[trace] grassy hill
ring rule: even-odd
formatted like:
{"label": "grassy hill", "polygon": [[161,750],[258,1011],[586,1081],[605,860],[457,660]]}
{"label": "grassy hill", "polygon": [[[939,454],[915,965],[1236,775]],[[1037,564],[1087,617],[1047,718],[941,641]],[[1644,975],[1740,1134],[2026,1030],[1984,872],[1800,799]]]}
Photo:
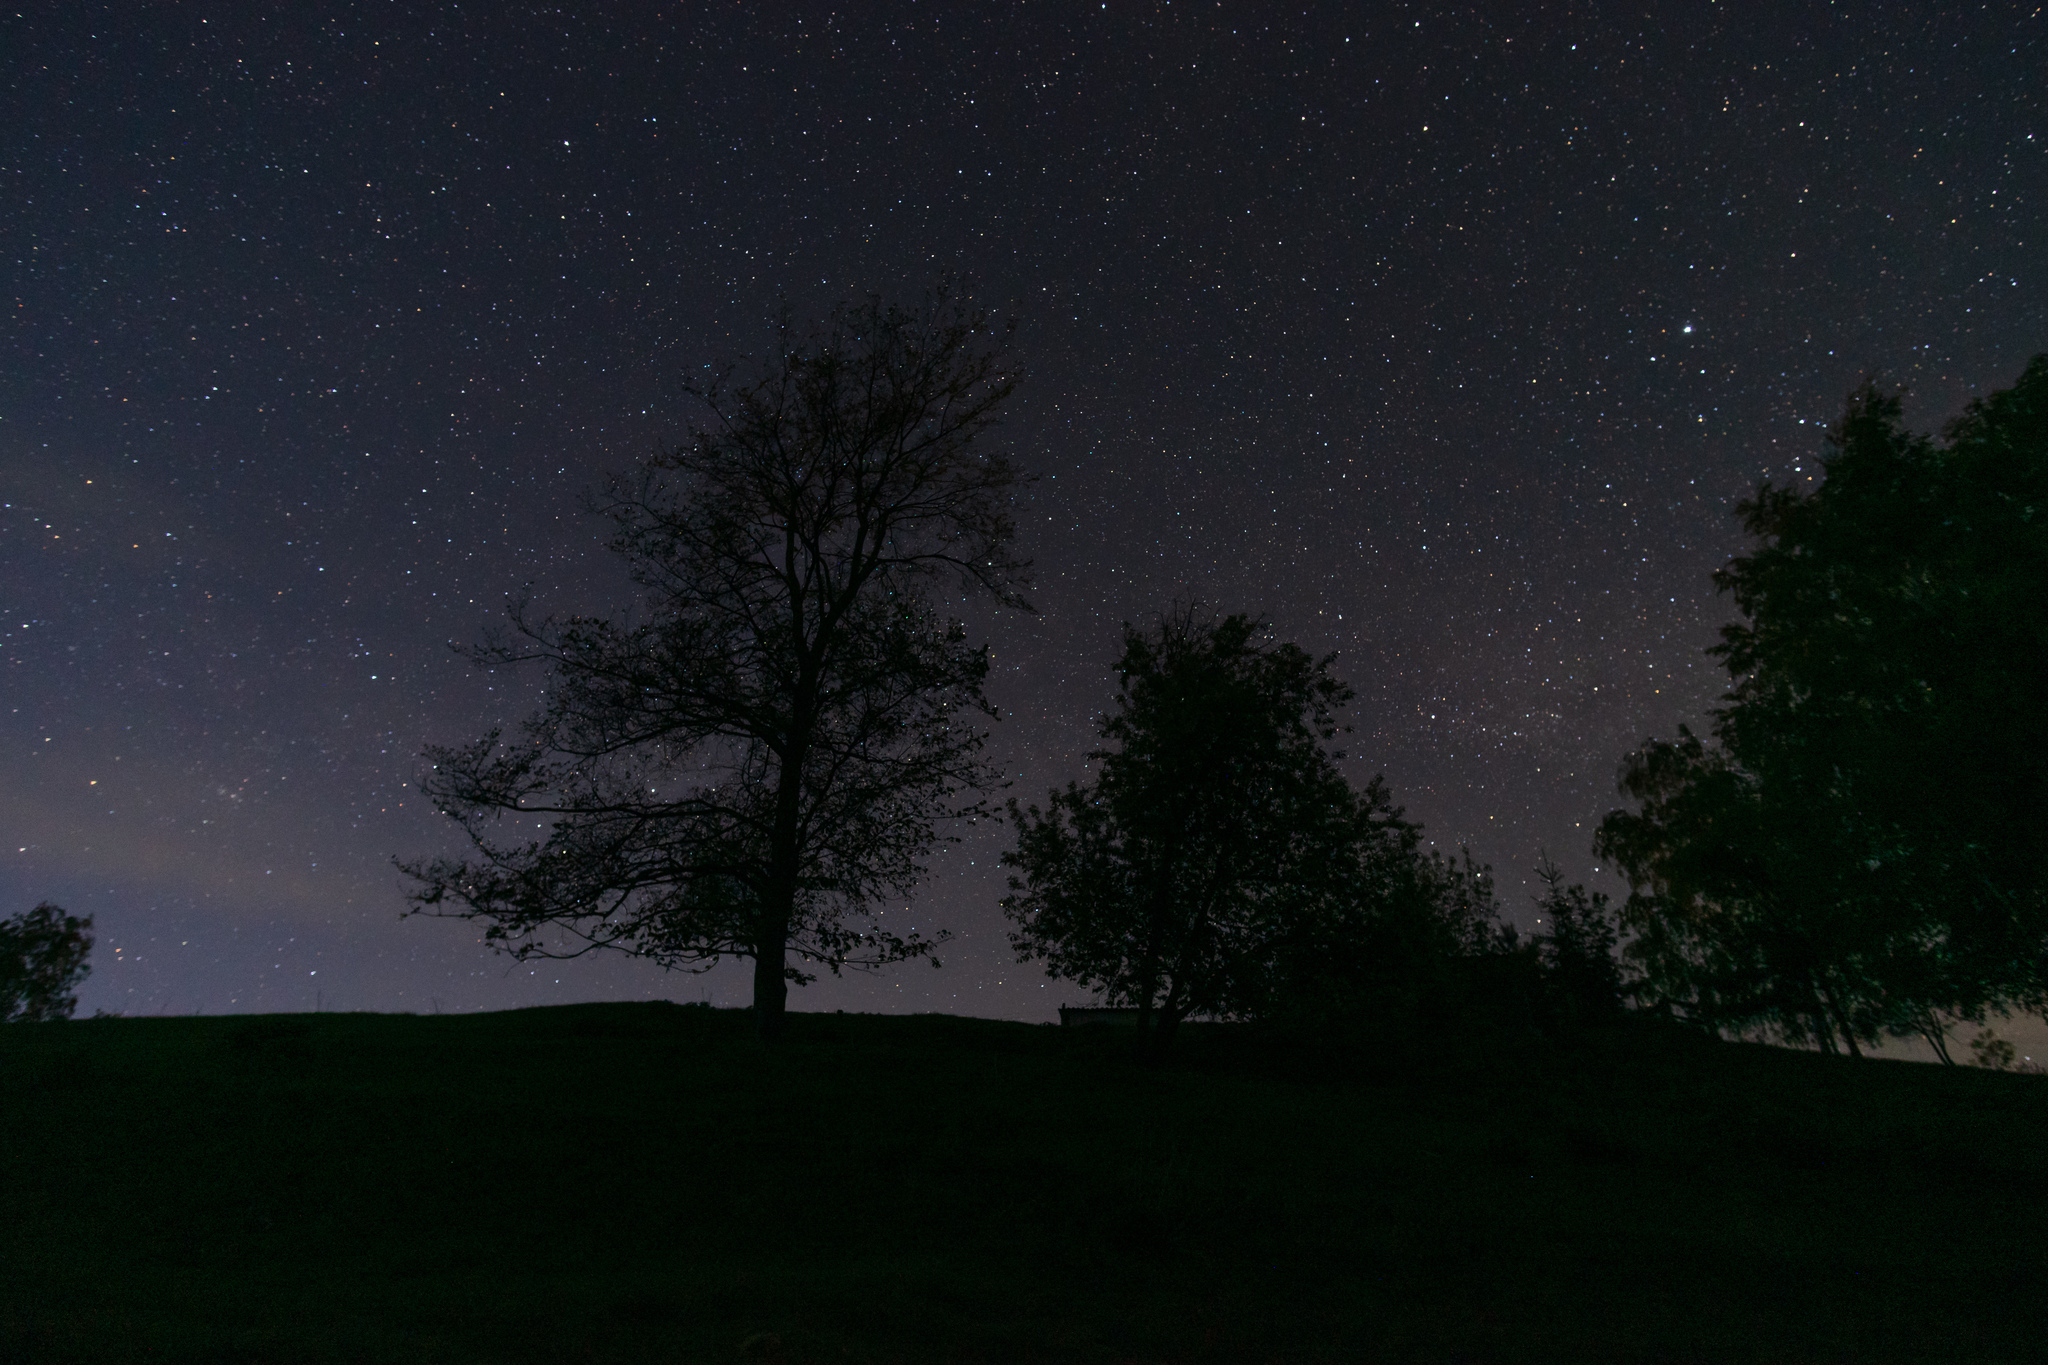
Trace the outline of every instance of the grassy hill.
{"label": "grassy hill", "polygon": [[1575,1040],[1289,1047],[1230,1030],[1196,1031],[1166,1068],[1136,1067],[1117,1034],[941,1017],[794,1016],[786,1046],[763,1049],[742,1013],[663,1005],[590,1005],[463,1017],[311,1015],[85,1021],[0,1027],[0,1360],[45,1362],[804,1362],[1611,1361],[2015,1361],[2044,1359],[2043,1193],[2048,1191],[2048,1079],[1721,1045],[1635,1028]]}

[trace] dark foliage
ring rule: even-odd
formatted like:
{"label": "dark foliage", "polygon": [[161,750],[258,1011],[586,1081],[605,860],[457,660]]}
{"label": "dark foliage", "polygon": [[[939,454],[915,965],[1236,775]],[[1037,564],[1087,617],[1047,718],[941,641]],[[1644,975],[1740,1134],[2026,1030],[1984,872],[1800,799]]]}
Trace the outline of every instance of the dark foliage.
{"label": "dark foliage", "polygon": [[1189,610],[1171,614],[1148,632],[1126,627],[1117,708],[1101,724],[1108,746],[1089,755],[1097,777],[1051,793],[1046,807],[1010,805],[1019,838],[1004,862],[1016,871],[1005,906],[1020,957],[1044,962],[1049,975],[1099,990],[1107,1002],[1137,1008],[1153,1054],[1163,1053],[1181,1020],[1190,1017],[1314,1021],[1370,1000],[1432,992],[1448,962],[1495,945],[1490,877],[1475,865],[1419,856],[1417,827],[1403,819],[1379,777],[1356,790],[1337,768],[1338,712],[1353,696],[1329,666],[1292,645],[1259,644],[1260,623],[1242,614],[1211,622]]}
{"label": "dark foliage", "polygon": [[77,1007],[75,988],[87,976],[92,945],[92,918],[70,916],[60,907],[45,901],[30,911],[0,921],[0,1022],[27,1022],[69,1019]]}
{"label": "dark foliage", "polygon": [[1743,614],[1717,648],[1735,683],[1706,740],[1689,732],[1645,745],[1624,764],[1621,789],[1639,805],[1606,818],[1598,842],[1636,888],[1624,910],[1649,992],[1664,1008],[1713,1027],[1767,1027],[1789,1038],[1854,1049],[1886,1032],[1940,1035],[1941,1021],[2041,1004],[2048,926],[2048,771],[2039,760],[2048,750],[2048,357],[2036,358],[2013,389],[1976,401],[1939,444],[1902,427],[1898,397],[1867,384],[1851,396],[1814,490],[1765,486],[1739,512],[1763,545],[1716,576]]}
{"label": "dark foliage", "polygon": [[[1642,998],[1649,1007],[1714,1029],[1768,1029],[1790,1042],[1856,1051],[1882,1034],[1888,1017],[1884,925],[1855,894],[1856,879],[1829,845],[1827,830],[1792,790],[1765,781],[1726,751],[1681,727],[1678,740],[1646,743],[1623,766],[1621,790],[1639,804],[1635,812],[1613,812],[1602,822],[1597,848],[1623,870],[1635,888],[1621,912],[1632,937],[1627,952],[1642,969]],[[1917,971],[1911,942],[1895,966]]]}
{"label": "dark foliage", "polygon": [[1462,848],[1456,856],[1411,846],[1401,858],[1383,860],[1379,876],[1359,879],[1343,923],[1349,932],[1335,937],[1308,971],[1281,976],[1288,993],[1267,1016],[1321,1033],[1341,1021],[1385,1037],[1412,1029],[1441,1030],[1478,1018],[1522,1028],[1540,1012],[1541,977],[1531,946],[1522,942],[1513,926],[1500,921],[1492,872]]}
{"label": "dark foliage", "polygon": [[1544,889],[1538,900],[1540,930],[1533,939],[1555,1007],[1571,1020],[1592,1020],[1611,1017],[1623,1007],[1624,986],[1618,953],[1619,933],[1616,917],[1605,893],[1589,892],[1580,884],[1566,884],[1559,866],[1545,856],[1536,870]]}
{"label": "dark foliage", "polygon": [[941,579],[1024,608],[1008,503],[1020,477],[984,440],[1013,387],[983,319],[940,296],[918,315],[873,303],[839,308],[821,332],[800,338],[788,326],[759,379],[695,388],[711,418],[678,449],[610,482],[597,501],[642,598],[637,616],[533,620],[515,608],[511,633],[467,652],[484,669],[537,663],[546,673],[546,703],[510,739],[495,730],[471,745],[431,748],[423,789],[470,837],[470,857],[406,861],[418,911],[484,920],[489,941],[522,957],[614,948],[697,971],[730,954],[755,960],[755,1004],[765,1036],[778,1030],[788,983],[812,979],[801,963],[837,970],[932,956],[937,939],[887,929],[876,903],[908,892],[944,822],[991,813],[974,793],[993,777],[981,756],[988,656],[936,607],[929,590]]}

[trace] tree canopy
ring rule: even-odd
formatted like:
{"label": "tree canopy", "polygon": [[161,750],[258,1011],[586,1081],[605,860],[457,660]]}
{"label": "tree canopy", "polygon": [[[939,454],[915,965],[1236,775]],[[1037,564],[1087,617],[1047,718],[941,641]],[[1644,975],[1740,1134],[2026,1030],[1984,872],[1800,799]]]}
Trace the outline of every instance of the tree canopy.
{"label": "tree canopy", "polygon": [[1491,931],[1490,883],[1481,869],[1419,858],[1417,827],[1403,819],[1379,777],[1355,789],[1338,767],[1339,712],[1354,694],[1331,670],[1332,656],[1317,660],[1295,645],[1261,643],[1262,623],[1243,614],[1210,621],[1183,609],[1146,632],[1126,626],[1115,710],[1100,725],[1106,746],[1090,754],[1095,778],[1051,792],[1046,807],[1010,805],[1018,842],[1004,860],[1014,871],[1006,907],[1019,956],[1137,1011],[1156,1055],[1189,1015],[1238,1018],[1285,1016],[1334,997],[1353,998],[1370,959],[1395,960],[1405,949],[1450,951]]}
{"label": "tree canopy", "polygon": [[92,945],[92,917],[72,917],[60,907],[45,901],[30,911],[0,921],[0,1022],[69,1019],[77,1007],[76,987],[87,976]]}
{"label": "tree canopy", "polygon": [[414,910],[484,920],[489,942],[523,957],[618,949],[676,968],[703,970],[727,955],[753,958],[755,1005],[765,1037],[779,1032],[788,983],[811,980],[806,963],[832,971],[933,956],[937,938],[889,928],[878,903],[910,892],[944,823],[991,813],[984,799],[987,653],[939,610],[932,588],[943,582],[1025,610],[1026,564],[1014,554],[1009,499],[1023,480],[987,438],[1014,387],[987,319],[940,295],[919,313],[871,302],[840,307],[819,330],[799,335],[785,317],[774,352],[755,378],[692,387],[708,416],[679,447],[609,481],[595,500],[639,595],[637,612],[538,620],[516,606],[509,630],[466,652],[481,668],[539,667],[546,699],[511,737],[496,729],[469,745],[431,747],[424,791],[469,837],[469,855],[400,863],[415,881]]}
{"label": "tree canopy", "polygon": [[2048,490],[2048,357],[2036,357],[2013,388],[1975,401],[1938,442],[1905,429],[1898,396],[1868,383],[1851,395],[1813,489],[1765,485],[1738,510],[1760,545],[1716,576],[1741,613],[1716,648],[1734,683],[1707,736],[1646,743],[1624,765],[1621,789],[1639,805],[1606,818],[1598,842],[1636,887],[1623,914],[1637,935],[1633,949],[1665,1006],[1715,1025],[1772,1027],[1792,1038],[1853,1048],[1886,1032],[1925,1032],[1937,1016],[1981,1018],[1985,1011],[2040,1004],[2048,933],[2048,834],[2036,815],[2048,798]]}
{"label": "tree canopy", "polygon": [[1547,855],[1541,858],[1535,873],[1544,890],[1537,899],[1539,929],[1533,938],[1539,961],[1554,1001],[1566,1016],[1580,1021],[1610,1017],[1622,1008],[1625,987],[1617,954],[1619,934],[1614,912],[1605,893],[1587,891],[1583,884],[1566,884],[1562,870]]}

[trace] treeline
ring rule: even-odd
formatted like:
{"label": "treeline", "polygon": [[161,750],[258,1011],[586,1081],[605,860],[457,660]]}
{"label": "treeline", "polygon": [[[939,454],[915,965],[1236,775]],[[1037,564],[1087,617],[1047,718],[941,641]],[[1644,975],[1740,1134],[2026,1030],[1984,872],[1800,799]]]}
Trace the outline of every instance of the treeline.
{"label": "treeline", "polygon": [[[1270,639],[1258,618],[1181,609],[1125,634],[1115,703],[1087,776],[1032,804],[1010,802],[1013,943],[1023,957],[1140,1014],[1156,1049],[1189,1017],[1298,1021],[1421,1015],[1448,1002],[1513,1001],[1546,1019],[1597,1018],[1631,1006],[1704,1027],[1854,1049],[1887,1033],[1922,1032],[1942,1048],[1950,1023],[2042,1003],[2044,725],[2048,712],[2048,361],[2037,360],[2014,389],[1976,403],[1939,445],[1902,429],[1897,400],[1868,386],[1853,397],[1815,490],[1764,488],[1740,510],[1762,546],[1720,575],[1742,616],[1719,650],[1735,684],[1704,738],[1687,730],[1631,754],[1597,846],[1634,888],[1620,908],[1541,862],[1540,932],[1526,941],[1502,920],[1488,869],[1427,850],[1379,777],[1355,787],[1340,769],[1348,689],[1327,659]],[[939,606],[955,591],[1030,611],[1011,509],[1030,482],[991,441],[1013,383],[999,331],[940,292],[923,310],[847,305],[809,333],[787,322],[757,373],[698,387],[704,418],[676,448],[609,482],[594,500],[641,595],[631,614],[555,619],[513,610],[509,631],[467,651],[481,668],[540,667],[546,700],[516,731],[430,751],[422,788],[468,835],[466,856],[406,861],[415,912],[479,919],[489,942],[522,958],[617,948],[684,971],[749,957],[761,1033],[777,1036],[789,987],[830,972],[936,957],[946,937],[897,926],[884,907],[913,893],[949,823],[993,818],[1000,781],[985,757],[989,658]]]}
{"label": "treeline", "polygon": [[[2007,389],[1974,402],[1937,440],[1905,428],[1898,396],[1869,383],[1852,394],[1812,487],[1764,485],[1737,509],[1758,547],[1715,575],[1739,613],[1715,650],[1732,684],[1704,730],[1646,742],[1620,765],[1625,807],[1603,819],[1593,848],[1632,888],[1618,908],[1539,857],[1538,931],[1526,939],[1500,914],[1490,868],[1428,849],[1379,776],[1358,787],[1341,770],[1349,689],[1324,659],[1273,639],[1260,618],[1179,608],[1126,635],[1089,775],[1031,804],[1009,801],[1012,943],[1022,958],[1137,1014],[1156,1053],[1191,1016],[1309,1026],[1491,1012],[1548,1025],[1642,1011],[1707,1030],[1856,1053],[1888,1036],[1923,1036],[1945,1062],[1955,1027],[2048,1005],[2048,356]],[[750,958],[761,1033],[778,1035],[789,989],[829,972],[937,958],[946,936],[898,926],[883,907],[913,894],[950,823],[997,818],[986,741],[988,656],[939,605],[942,590],[1031,611],[1011,508],[1030,483],[990,441],[1015,384],[998,330],[939,291],[922,310],[850,304],[807,333],[788,322],[756,375],[696,386],[705,416],[677,447],[609,480],[592,499],[640,594],[629,612],[557,619],[513,608],[509,630],[465,651],[482,669],[540,667],[546,701],[515,730],[429,751],[422,789],[468,836],[466,856],[405,861],[414,912],[476,919],[491,944],[524,959],[619,949],[686,972]],[[68,1017],[90,946],[90,925],[46,904],[0,925],[0,1019]],[[1979,1061],[2009,1065],[2012,1048],[1980,1030]]]}
{"label": "treeline", "polygon": [[[1899,397],[1868,383],[1852,394],[1812,489],[1765,485],[1737,511],[1760,546],[1715,576],[1740,613],[1715,649],[1732,683],[1707,732],[1648,741],[1623,761],[1619,788],[1634,804],[1601,822],[1594,850],[1624,873],[1632,891],[1618,910],[1540,859],[1539,933],[1527,943],[1497,917],[1488,870],[1425,855],[1379,778],[1355,790],[1336,768],[1337,712],[1351,692],[1297,647],[1254,645],[1255,621],[1171,616],[1150,633],[1127,632],[1117,710],[1105,721],[1092,779],[1020,810],[1010,911],[1019,955],[1137,1010],[1161,1044],[1187,1014],[1243,1019],[1418,1018],[1433,1004],[1548,1023],[1608,1016],[1625,1005],[1697,1027],[1855,1053],[1887,1036],[1924,1038],[1945,1062],[1955,1026],[2048,1007],[2048,412],[2048,357],[2036,358],[2013,388],[1976,401],[1938,442],[1903,427]],[[2010,1066],[2012,1046],[1980,1031],[1978,1061]]]}

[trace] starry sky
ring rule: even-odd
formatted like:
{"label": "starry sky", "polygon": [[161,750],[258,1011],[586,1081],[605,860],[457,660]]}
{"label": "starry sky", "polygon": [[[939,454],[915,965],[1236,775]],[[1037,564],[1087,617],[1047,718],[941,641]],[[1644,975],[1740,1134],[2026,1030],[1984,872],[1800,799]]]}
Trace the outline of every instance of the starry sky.
{"label": "starry sky", "polygon": [[[1610,885],[1588,848],[1626,750],[1707,711],[1725,681],[1702,652],[1730,613],[1708,576],[1745,544],[1730,508],[1761,479],[1806,479],[1847,389],[1872,371],[1909,385],[1908,419],[1931,429],[2048,347],[2048,19],[2036,5],[1659,4],[1638,7],[1177,4],[229,5],[37,5],[0,18],[0,222],[10,311],[0,381],[0,914],[48,900],[96,917],[100,941],[80,1011],[467,1010],[614,997],[747,1002],[745,965],[688,978],[621,958],[519,965],[487,953],[470,925],[402,918],[394,856],[455,847],[414,788],[423,743],[464,740],[529,709],[531,680],[479,676],[454,656],[522,590],[560,612],[622,603],[622,578],[577,498],[599,476],[677,439],[690,415],[682,377],[763,351],[778,298],[806,317],[866,291],[913,301],[940,278],[1018,325],[1008,448],[1040,481],[1016,506],[1039,614],[956,605],[995,653],[996,754],[1024,798],[1082,773],[1122,628],[1181,598],[1261,613],[1357,686],[1352,773],[1380,773],[1438,846],[1470,845],[1522,923],[1539,850],[1588,883]],[[939,855],[909,918],[955,933],[941,971],[917,965],[808,987],[791,1006],[1044,1018],[1080,994],[1014,963],[998,906],[1005,832],[982,827]]]}

